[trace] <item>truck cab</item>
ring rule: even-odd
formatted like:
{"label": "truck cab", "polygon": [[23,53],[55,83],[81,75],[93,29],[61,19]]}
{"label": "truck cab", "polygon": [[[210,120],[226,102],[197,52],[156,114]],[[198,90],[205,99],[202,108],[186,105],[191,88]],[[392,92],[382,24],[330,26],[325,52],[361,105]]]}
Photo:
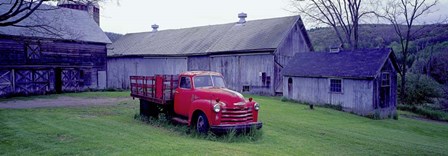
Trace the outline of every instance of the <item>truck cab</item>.
{"label": "truck cab", "polygon": [[[190,71],[181,73],[177,76],[177,80],[172,79],[166,80],[168,76],[155,76],[155,78],[148,78],[164,83],[160,85],[154,84],[144,84],[143,86],[153,87],[152,92],[162,91],[163,94],[154,93],[153,98],[146,93],[146,98],[141,95],[137,94],[139,89],[133,89],[133,79],[131,76],[131,96],[139,98],[142,109],[142,99],[144,104],[153,105],[165,106],[166,112],[171,112],[172,120],[182,123],[195,128],[197,132],[204,133],[209,131],[221,133],[226,132],[232,129],[238,131],[248,130],[254,128],[261,129],[262,123],[258,121],[258,113],[261,106],[251,98],[245,99],[243,95],[235,91],[226,88],[225,82],[223,77],[220,73],[208,71]],[[170,86],[166,84],[174,84],[173,81],[177,81],[175,86]],[[156,109],[154,106],[152,109]],[[146,110],[141,110],[141,112]]]}
{"label": "truck cab", "polygon": [[189,125],[194,125],[199,132],[207,131],[209,128],[213,131],[226,131],[232,129],[247,129],[253,126],[261,128],[261,122],[258,122],[258,116],[259,104],[251,99],[245,99],[242,94],[239,93],[226,88],[224,80],[221,74],[216,72],[192,71],[179,74],[179,84],[174,95],[174,110],[176,114],[181,115],[188,118]]}

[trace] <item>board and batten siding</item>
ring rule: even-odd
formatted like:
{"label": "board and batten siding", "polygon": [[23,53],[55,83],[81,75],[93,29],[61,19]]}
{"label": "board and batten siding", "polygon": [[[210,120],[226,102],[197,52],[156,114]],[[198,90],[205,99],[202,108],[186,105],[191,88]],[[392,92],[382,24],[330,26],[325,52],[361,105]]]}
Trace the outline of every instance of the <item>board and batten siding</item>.
{"label": "board and batten siding", "polygon": [[310,48],[306,43],[304,35],[300,29],[300,24],[296,24],[293,29],[292,28],[286,37],[274,53],[275,55],[275,71],[276,75],[280,75],[273,80],[275,89],[275,92],[282,93],[283,85],[282,87],[283,80],[283,76],[281,76],[281,74],[282,68],[286,66],[293,57],[295,54],[305,52],[310,52]]}
{"label": "board and batten siding", "polygon": [[192,56],[188,57],[188,70],[191,71],[209,71],[210,69],[210,57],[208,56]]}
{"label": "board and batten siding", "polygon": [[[273,80],[275,77],[274,72],[273,55],[268,53],[264,54],[248,55],[240,55],[210,56],[210,66],[212,71],[220,72],[224,77],[226,84],[228,88],[236,91],[243,92],[243,87],[248,86],[250,91],[244,91],[247,93],[252,93],[272,95],[273,93]],[[263,84],[262,77],[262,72],[266,77],[270,77],[270,85]]]}
{"label": "board and batten siding", "polygon": [[[373,110],[373,80],[342,79],[342,93],[330,93],[330,82],[329,78],[315,78],[295,77],[289,77],[285,76],[283,80],[283,96],[295,100],[302,102],[306,102],[316,104],[324,104],[341,105],[345,111],[354,112],[361,115],[369,115]],[[292,93],[288,92],[288,78],[292,78]]]}
{"label": "board and batten siding", "polygon": [[159,74],[176,75],[182,72],[187,71],[187,57],[162,57],[140,58],[117,58],[109,57],[107,64],[107,76],[108,80],[107,87],[110,88],[116,88],[129,89],[130,81],[129,83],[130,76],[136,76],[134,75],[145,76],[151,76]]}

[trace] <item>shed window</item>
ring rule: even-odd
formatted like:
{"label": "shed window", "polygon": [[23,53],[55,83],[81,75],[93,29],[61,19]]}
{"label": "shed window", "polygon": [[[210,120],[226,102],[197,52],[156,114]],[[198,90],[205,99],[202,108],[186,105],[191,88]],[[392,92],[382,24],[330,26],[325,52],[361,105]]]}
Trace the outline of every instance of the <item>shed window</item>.
{"label": "shed window", "polygon": [[390,86],[390,74],[388,72],[384,72],[382,73],[381,82],[381,86],[384,87]]}
{"label": "shed window", "polygon": [[180,86],[180,88],[184,88],[189,89],[191,88],[191,82],[189,77],[181,77]]}
{"label": "shed window", "polygon": [[341,93],[342,91],[342,79],[330,79],[330,92],[337,93]]}

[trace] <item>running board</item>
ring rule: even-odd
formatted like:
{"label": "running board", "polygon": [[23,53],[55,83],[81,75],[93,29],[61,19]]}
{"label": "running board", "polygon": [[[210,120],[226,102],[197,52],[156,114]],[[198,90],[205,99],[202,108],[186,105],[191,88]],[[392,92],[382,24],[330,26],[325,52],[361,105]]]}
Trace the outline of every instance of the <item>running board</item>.
{"label": "running board", "polygon": [[172,120],[181,124],[188,124],[188,120],[182,119],[178,117],[173,117]]}

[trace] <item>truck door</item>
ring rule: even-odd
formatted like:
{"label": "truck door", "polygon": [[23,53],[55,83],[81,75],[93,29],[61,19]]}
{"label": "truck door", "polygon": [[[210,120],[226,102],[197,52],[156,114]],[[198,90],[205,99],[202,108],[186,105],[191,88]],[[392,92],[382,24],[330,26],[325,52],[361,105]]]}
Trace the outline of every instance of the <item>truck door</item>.
{"label": "truck door", "polygon": [[192,87],[191,78],[186,76],[182,76],[180,79],[179,86],[176,90],[175,92],[174,101],[174,109],[175,113],[183,116],[187,117],[189,112],[190,106],[192,102],[192,92],[193,94]]}

